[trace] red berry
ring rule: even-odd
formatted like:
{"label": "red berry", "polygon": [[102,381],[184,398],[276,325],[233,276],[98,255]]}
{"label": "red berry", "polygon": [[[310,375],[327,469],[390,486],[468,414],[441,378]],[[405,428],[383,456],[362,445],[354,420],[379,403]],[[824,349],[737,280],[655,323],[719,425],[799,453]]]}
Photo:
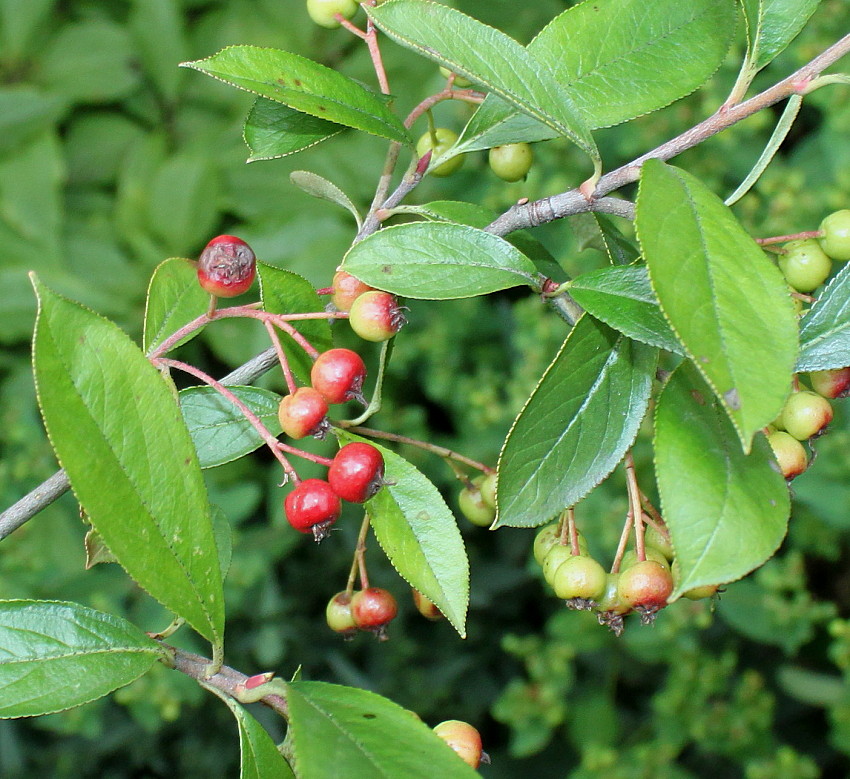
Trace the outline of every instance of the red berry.
{"label": "red berry", "polygon": [[421,615],[430,620],[435,621],[442,619],[444,615],[434,603],[423,595],[417,589],[411,589],[412,595],[415,606]]}
{"label": "red berry", "polygon": [[300,387],[293,393],[284,397],[279,405],[278,416],[283,432],[288,436],[295,439],[301,439],[311,434],[322,439],[329,428],[326,417],[328,410],[328,405],[323,396],[311,387]]}
{"label": "red berry", "polygon": [[349,322],[355,333],[365,340],[375,342],[385,341],[394,336],[406,322],[405,318],[395,296],[387,292],[372,290],[362,294],[354,301],[349,314]]}
{"label": "red berry", "polygon": [[618,594],[623,605],[636,609],[641,615],[641,620],[645,625],[652,621],[655,613],[667,603],[667,599],[672,592],[674,586],[672,573],[668,567],[651,559],[636,563],[620,573],[618,585]]}
{"label": "red berry", "polygon": [[339,497],[351,503],[362,503],[371,498],[383,485],[384,463],[381,453],[373,446],[367,443],[353,442],[342,447],[333,459],[328,471],[328,482]]}
{"label": "red berry", "polygon": [[397,614],[397,603],[391,593],[384,589],[376,587],[371,587],[353,594],[351,605],[351,611],[352,617],[357,627],[362,630],[371,630],[381,641],[386,639],[385,629],[387,624],[393,620]]}
{"label": "red berry", "polygon": [[204,290],[215,296],[228,298],[242,294],[248,290],[252,284],[256,273],[256,257],[249,245],[239,238],[231,235],[222,235],[210,240],[198,259],[197,272],[199,283]]}
{"label": "red berry", "polygon": [[336,594],[329,602],[326,608],[326,620],[329,627],[336,632],[341,634],[346,637],[352,636],[356,633],[357,629],[351,614],[351,603],[352,595],[345,590]]}
{"label": "red berry", "polygon": [[345,271],[340,270],[335,273],[332,283],[333,292],[331,300],[336,309],[340,311],[346,312],[350,311],[352,304],[361,294],[374,289]]}
{"label": "red berry", "polygon": [[827,398],[847,397],[850,393],[850,367],[846,367],[837,369],[810,372],[809,376],[813,389],[819,394]]}
{"label": "red berry", "polygon": [[354,351],[343,348],[335,348],[320,354],[311,368],[311,384],[325,399],[329,403],[337,404],[352,400],[365,401],[362,395],[362,387],[366,374],[366,367],[361,357]]}
{"label": "red berry", "polygon": [[458,720],[449,720],[440,723],[434,727],[434,733],[444,740],[459,756],[466,763],[474,769],[478,769],[483,753],[481,736],[477,729],[465,722]]}
{"label": "red berry", "polygon": [[330,526],[339,518],[341,511],[340,499],[327,482],[319,479],[312,478],[301,482],[285,499],[284,507],[286,517],[292,527],[301,532],[313,534],[317,543],[327,536]]}

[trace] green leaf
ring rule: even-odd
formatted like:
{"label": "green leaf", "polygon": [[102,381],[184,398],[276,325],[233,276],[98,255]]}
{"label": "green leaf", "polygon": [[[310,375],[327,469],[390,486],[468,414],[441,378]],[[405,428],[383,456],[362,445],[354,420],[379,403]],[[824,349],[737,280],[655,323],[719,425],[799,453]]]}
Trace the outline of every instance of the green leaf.
{"label": "green leaf", "polygon": [[327,121],[293,109],[274,101],[259,96],[255,101],[247,117],[243,131],[244,140],[250,151],[248,162],[281,158],[302,151],[338,134],[344,129],[342,125]]}
{"label": "green leaf", "polygon": [[775,552],[785,535],[790,509],[789,493],[764,435],[757,436],[750,454],[742,453],[735,430],[709,388],[691,363],[683,363],[670,378],[659,399],[655,419],[655,465],[663,515],[674,547],[678,573],[673,598],[694,587],[737,580],[765,562]]}
{"label": "green leaf", "polygon": [[[697,89],[719,68],[732,42],[736,25],[735,6],[730,0],[698,0],[684,4],[678,0],[662,0],[648,4],[641,0],[599,0],[577,4],[560,14],[541,31],[527,47],[528,52],[540,61],[551,63],[554,75],[564,91],[568,92],[577,113],[591,129],[610,126],[659,109]],[[490,94],[463,131],[457,151],[466,152],[511,142],[547,140],[555,136],[551,131],[517,114],[516,110]]]}
{"label": "green leaf", "polygon": [[804,371],[836,369],[850,365],[850,264],[845,264],[820,294],[817,301],[801,321],[800,334],[800,354],[795,370],[799,372]]}
{"label": "green leaf", "polygon": [[341,442],[365,441],[376,447],[384,457],[386,485],[366,505],[376,538],[395,569],[410,585],[436,604],[460,635],[465,638],[465,623],[469,593],[469,566],[462,538],[455,519],[436,487],[419,471],[402,457],[368,439],[337,431]]}
{"label": "green leaf", "polygon": [[212,504],[211,509],[211,515],[213,528],[222,580],[225,579],[230,568],[232,557],[232,530],[227,517],[222,509],[218,506]]}
{"label": "green leaf", "polygon": [[535,289],[539,287],[536,270],[532,262],[507,241],[484,231],[457,224],[417,222],[400,225],[380,230],[351,247],[343,259],[342,268],[371,286],[409,298],[443,300],[469,297],[486,294],[518,285],[528,285]]}
{"label": "green leaf", "polygon": [[63,112],[64,101],[57,97],[23,85],[0,86],[0,156],[4,156],[11,150],[52,126]]}
{"label": "green leaf", "polygon": [[287,696],[290,718],[290,732],[295,760],[295,768],[299,779],[326,779],[340,775],[342,765],[346,779],[450,779],[480,776],[460,758],[451,748],[413,713],[372,692],[328,683],[304,681],[289,683]]}
{"label": "green leaf", "polygon": [[[257,267],[264,311],[277,314],[296,314],[322,312],[324,305],[311,284],[298,274],[263,263],[257,262]],[[330,326],[327,319],[310,319],[291,322],[293,326],[319,353],[330,349],[333,345]],[[281,345],[294,375],[303,383],[308,383],[313,361],[297,343],[286,333],[280,332]]]}
{"label": "green leaf", "polygon": [[[147,294],[143,338],[143,348],[146,354],[150,353],[169,336],[190,322],[203,315],[209,307],[209,295],[199,285],[195,266],[188,259],[178,258],[170,258],[158,265],[151,278]],[[198,329],[186,336],[175,344],[173,348],[186,343],[197,335],[202,329]]]}
{"label": "green leaf", "polygon": [[29,600],[6,600],[0,602],[0,718],[35,716],[60,711],[98,699],[140,677],[166,654],[162,647],[133,625],[120,618],[73,603]]}
{"label": "green leaf", "polygon": [[224,625],[222,585],[205,486],[192,442],[168,384],[143,354],[118,327],[88,310],[58,296],[32,278],[40,304],[34,339],[34,370],[39,402],[50,440],[80,504],[120,564],[140,586],[214,644],[221,641]]}
{"label": "green leaf", "polygon": [[[260,435],[238,408],[213,388],[208,386],[195,386],[179,391],[180,407],[186,424],[197,452],[201,468],[215,467],[235,460],[259,448],[264,442]],[[277,413],[281,397],[271,391],[250,386],[229,386],[228,390],[238,397],[261,421],[273,435],[278,435],[281,431]]]}
{"label": "green leaf", "polygon": [[656,160],[648,160],[643,167],[637,204],[636,227],[649,275],[662,310],[686,352],[713,389],[735,425],[744,450],[749,451],[752,435],[777,417],[788,394],[797,350],[797,320],[784,278],[721,200],[690,174]]}
{"label": "green leaf", "polygon": [[162,97],[169,102],[174,102],[178,97],[185,72],[181,72],[177,67],[178,63],[185,58],[187,46],[183,22],[182,6],[177,0],[134,0],[132,11],[128,20],[128,26],[138,46],[138,53],[144,67]]}
{"label": "green leaf", "polygon": [[290,173],[290,181],[306,193],[312,196],[338,205],[349,211],[354,217],[359,231],[362,224],[360,215],[355,205],[341,189],[325,178],[309,171],[298,170]]}
{"label": "green leaf", "polygon": [[207,688],[225,702],[235,716],[239,729],[241,758],[240,779],[296,779],[293,771],[278,749],[270,735],[246,709],[231,697],[213,688]]}
{"label": "green leaf", "polygon": [[331,69],[298,55],[281,50],[251,46],[231,46],[206,59],[183,63],[182,66],[196,69],[224,82],[324,120],[352,127],[374,135],[407,144],[412,143],[409,134],[398,117],[388,109],[383,97],[371,92],[355,81]]}
{"label": "green leaf", "polygon": [[749,46],[748,62],[754,71],[761,70],[788,46],[787,45],[797,36],[816,9],[820,0],[741,0],[746,20]]}
{"label": "green leaf", "polygon": [[497,519],[494,526],[535,527],[545,523],[565,507],[574,505],[610,474],[632,444],[647,409],[657,357],[655,349],[627,338],[585,314],[576,324],[513,424],[501,452],[498,468]]}
{"label": "green leaf", "polygon": [[618,265],[584,273],[573,280],[569,287],[569,293],[586,311],[632,339],[683,355],[683,350],[660,310],[657,300],[650,284],[646,266],[640,265]]}
{"label": "green leaf", "polygon": [[588,154],[598,166],[599,153],[587,127],[575,109],[567,92],[556,81],[549,60],[536,58],[515,40],[459,11],[436,3],[419,0],[391,0],[376,7],[367,7],[366,11],[378,27],[396,41],[479,85],[520,111],[555,131],[557,135],[567,136]]}
{"label": "green leaf", "polygon": [[588,248],[594,248],[607,254],[610,262],[615,265],[629,265],[639,258],[639,252],[631,240],[627,239],[610,218],[595,212],[589,212],[568,217],[571,227],[576,237],[579,251]]}

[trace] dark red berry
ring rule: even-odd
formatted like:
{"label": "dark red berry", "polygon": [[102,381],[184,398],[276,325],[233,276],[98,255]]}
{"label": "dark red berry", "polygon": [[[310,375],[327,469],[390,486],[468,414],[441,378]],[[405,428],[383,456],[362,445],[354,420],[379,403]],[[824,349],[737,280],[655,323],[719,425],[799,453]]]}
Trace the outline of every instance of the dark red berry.
{"label": "dark red berry", "polygon": [[357,632],[357,627],[354,622],[351,612],[351,603],[352,595],[345,590],[336,594],[329,602],[326,608],[326,620],[328,625],[331,629],[347,638],[352,636]]}
{"label": "dark red berry", "polygon": [[251,287],[256,273],[256,257],[249,245],[239,238],[231,235],[221,235],[211,240],[200,255],[197,267],[198,280],[202,288],[216,297],[233,297],[244,293]]}
{"label": "dark red berry", "polygon": [[373,289],[373,288],[358,279],[345,271],[340,270],[336,272],[333,278],[332,283],[333,294],[331,300],[336,309],[344,312],[348,312],[356,299],[362,294]]}
{"label": "dark red berry", "polygon": [[330,526],[339,518],[341,511],[340,499],[327,481],[311,478],[302,482],[286,497],[284,505],[286,518],[292,527],[303,533],[312,533],[318,543],[327,536]]}
{"label": "dark red berry", "polygon": [[385,628],[387,624],[393,620],[397,614],[397,603],[391,593],[384,589],[376,587],[371,587],[353,594],[351,605],[351,612],[353,620],[359,629],[373,631],[380,640],[386,640]]}
{"label": "dark red berry", "polygon": [[335,348],[320,354],[311,368],[311,383],[314,389],[320,393],[328,403],[336,404],[352,400],[358,400],[365,403],[362,394],[362,388],[366,373],[366,367],[361,357],[354,351],[343,348]]}
{"label": "dark red berry", "polygon": [[349,314],[349,322],[355,333],[365,340],[375,342],[385,341],[394,336],[406,322],[403,312],[394,295],[387,292],[373,290],[362,294],[354,301]]}
{"label": "dark red berry", "polygon": [[328,482],[339,497],[353,503],[362,503],[371,498],[383,485],[384,463],[381,453],[373,446],[367,443],[353,442],[342,447],[333,459],[328,471]]}
{"label": "dark red berry", "polygon": [[312,387],[300,387],[293,393],[284,397],[279,405],[278,416],[283,432],[291,438],[298,439],[311,435],[322,438],[330,427],[326,417],[328,410],[328,405],[323,396]]}

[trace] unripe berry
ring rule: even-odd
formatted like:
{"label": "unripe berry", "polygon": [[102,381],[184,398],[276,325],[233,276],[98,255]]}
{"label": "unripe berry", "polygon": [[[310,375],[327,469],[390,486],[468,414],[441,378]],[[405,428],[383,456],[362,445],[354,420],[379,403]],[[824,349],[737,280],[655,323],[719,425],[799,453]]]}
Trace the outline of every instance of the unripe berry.
{"label": "unripe berry", "polygon": [[494,147],[489,150],[488,161],[491,169],[500,178],[508,182],[515,182],[525,178],[533,162],[533,150],[529,143],[514,143]]}
{"label": "unripe berry", "polygon": [[[558,523],[553,523],[541,529],[536,535],[533,548],[533,554],[537,563],[542,566],[550,549],[559,543],[560,539],[560,531],[558,527]],[[586,541],[583,536],[579,532],[579,549],[582,554],[587,554],[588,549]],[[567,548],[571,548],[568,543]]]}
{"label": "unripe berry", "polygon": [[[658,563],[669,569],[671,567],[666,556],[659,550],[647,545],[645,548],[645,559],[653,561]],[[632,549],[625,552],[621,561],[621,571],[631,567],[638,562],[636,550]]]}
{"label": "unripe berry", "polygon": [[[472,82],[465,78],[455,74],[454,85],[459,88],[467,88],[472,86]],[[447,79],[452,75],[452,71],[440,65],[439,71],[442,76]]]}
{"label": "unripe berry", "polygon": [[767,436],[767,440],[770,444],[777,461],[780,472],[787,480],[792,479],[804,472],[808,466],[808,458],[804,447],[799,441],[788,433],[783,431],[777,431]]}
{"label": "unripe berry", "polygon": [[690,589],[683,594],[684,597],[690,600],[699,600],[712,597],[718,592],[720,586],[718,583],[713,585],[704,585]]}
{"label": "unripe berry", "polygon": [[465,762],[474,769],[477,769],[481,761],[483,750],[481,736],[477,729],[465,722],[457,720],[449,720],[440,723],[433,728],[434,732],[448,744],[461,758]]}
{"label": "unripe berry", "polygon": [[339,14],[346,19],[352,19],[359,7],[356,0],[307,0],[307,12],[313,22],[320,26],[331,29],[340,27],[340,22],[335,16]]}
{"label": "unripe berry", "polygon": [[373,342],[380,342],[385,341],[394,336],[406,322],[404,315],[394,295],[383,291],[373,290],[361,294],[354,302],[349,313],[349,323],[356,334],[365,340]]}
{"label": "unripe berry", "polygon": [[817,393],[826,398],[832,398],[847,397],[850,393],[850,366],[832,370],[814,371],[808,374],[813,388]]}
{"label": "unripe berry", "polygon": [[[607,572],[596,560],[587,556],[572,556],[557,567],[552,584],[556,596],[569,601],[575,599],[586,601],[598,601],[605,593],[607,582]],[[586,609],[589,604],[580,606]]]}
{"label": "unripe berry", "polygon": [[819,239],[825,253],[835,260],[843,261],[850,260],[850,210],[844,209],[828,215],[822,222],[819,229],[825,234]]}
{"label": "unripe berry", "polygon": [[338,311],[348,312],[357,297],[373,288],[358,279],[345,271],[340,270],[335,273],[332,282],[333,293],[331,299],[334,306]]}
{"label": "unripe berry", "polygon": [[357,627],[354,622],[351,612],[351,603],[352,595],[345,591],[336,594],[329,602],[326,608],[326,620],[329,627],[336,632],[341,634],[345,637],[351,637],[356,633]]}
{"label": "unripe berry", "polygon": [[361,357],[354,351],[343,348],[335,348],[320,354],[312,366],[310,375],[312,387],[322,395],[328,403],[337,404],[352,400],[365,402],[361,392],[366,373],[366,367]]}
{"label": "unripe berry", "polygon": [[619,581],[621,573],[608,573],[607,575],[605,591],[599,601],[597,611],[613,614],[622,615],[630,611],[630,607],[623,602],[619,594]]}
{"label": "unripe berry", "polygon": [[816,393],[803,390],[792,394],[788,399],[781,414],[782,427],[791,435],[801,441],[809,438],[819,433],[833,420],[833,408],[827,399]]}
{"label": "unripe berry", "polygon": [[485,474],[478,486],[484,503],[494,509],[496,509],[496,494],[497,482],[496,484],[497,475],[495,471]]}
{"label": "unripe berry", "polygon": [[484,479],[483,474],[474,478],[469,485],[464,487],[459,493],[458,502],[461,512],[474,525],[484,527],[491,525],[495,517],[495,508],[485,502],[480,487]]}
{"label": "unripe berry", "polygon": [[302,533],[312,533],[317,543],[327,536],[330,526],[339,518],[341,511],[340,499],[327,482],[319,479],[312,478],[301,482],[286,498],[284,504],[285,515],[291,526]]}
{"label": "unripe berry", "polygon": [[387,624],[393,620],[397,614],[397,604],[391,593],[384,589],[376,587],[372,587],[354,593],[351,603],[351,612],[353,620],[359,629],[373,631],[380,640],[386,640],[385,628]]}
{"label": "unripe berry", "polygon": [[421,615],[432,621],[437,621],[444,618],[443,614],[437,606],[430,600],[423,595],[416,589],[411,589],[412,595],[415,606]]}
{"label": "unripe berry", "polygon": [[[428,151],[432,151],[432,160],[438,158],[452,147],[458,139],[458,135],[450,129],[444,128],[435,128],[436,144],[430,131],[423,134],[416,143],[416,151],[421,159]],[[430,168],[428,172],[433,176],[442,177],[450,176],[462,166],[464,159],[463,155],[458,155],[434,168]]]}
{"label": "unripe berry", "polygon": [[661,552],[668,561],[674,560],[674,550],[669,535],[665,535],[654,527],[650,525],[645,529],[645,543],[647,547],[651,547]]}
{"label": "unripe berry", "polygon": [[279,405],[278,416],[283,432],[288,436],[295,439],[301,439],[311,434],[319,438],[323,438],[330,426],[326,418],[328,410],[328,405],[323,396],[311,387],[298,387],[294,393],[283,397]]}
{"label": "unripe berry", "polygon": [[551,547],[543,561],[542,570],[543,576],[545,581],[552,586],[554,582],[557,570],[560,566],[573,557],[570,544],[564,545],[557,543]]}
{"label": "unripe berry", "polygon": [[672,573],[669,568],[655,561],[646,560],[621,571],[618,587],[618,594],[622,603],[626,606],[634,608],[640,611],[643,617],[652,615],[665,605],[669,596],[672,592],[674,586]]}
{"label": "unripe berry", "polygon": [[800,292],[811,292],[821,285],[830,274],[832,266],[831,260],[823,250],[816,239],[803,239],[787,242],[784,247],[785,253],[779,256],[778,264],[789,285]]}
{"label": "unripe berry", "polygon": [[252,284],[256,273],[256,257],[249,245],[239,238],[229,235],[221,235],[211,240],[201,253],[197,266],[197,274],[200,285],[207,292],[217,297],[229,298],[242,294],[248,290]]}
{"label": "unripe berry", "polygon": [[339,497],[351,503],[362,503],[371,498],[383,486],[384,461],[380,452],[372,445],[360,442],[353,442],[342,447],[333,459],[328,471],[328,482]]}

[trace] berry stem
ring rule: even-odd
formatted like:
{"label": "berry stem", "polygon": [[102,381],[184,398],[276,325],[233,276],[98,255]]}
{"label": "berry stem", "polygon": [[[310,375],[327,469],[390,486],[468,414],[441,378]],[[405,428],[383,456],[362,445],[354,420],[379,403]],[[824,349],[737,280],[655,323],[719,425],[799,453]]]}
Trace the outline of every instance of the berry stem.
{"label": "berry stem", "polygon": [[257,431],[269,447],[282,466],[288,478],[296,485],[300,483],[300,479],[294,469],[280,450],[278,441],[263,424],[261,420],[233,393],[219,382],[201,370],[186,363],[166,358],[157,358],[156,364],[180,370],[193,376],[211,387],[238,408],[245,418]]}
{"label": "berry stem", "polygon": [[801,239],[820,238],[824,234],[822,230],[816,230],[814,231],[805,231],[793,234],[755,239],[757,244],[764,246],[772,244],[784,243],[789,241]]}
{"label": "berry stem", "polygon": [[263,323],[268,333],[274,348],[284,376],[289,393],[292,394],[296,391],[297,386],[288,361],[277,334],[272,323],[268,320]]}
{"label": "berry stem", "polygon": [[395,339],[390,339],[382,343],[379,359],[378,371],[375,386],[369,403],[365,410],[356,418],[352,420],[347,420],[341,423],[345,427],[361,425],[380,410],[382,406],[382,387],[386,369]]}
{"label": "berry stem", "polygon": [[359,571],[360,574],[362,589],[367,589],[369,585],[367,575],[365,569],[364,557],[366,548],[366,540],[370,524],[370,516],[368,512],[364,512],[364,516],[355,547],[353,559],[345,592],[350,596],[354,589],[354,584]]}
{"label": "berry stem", "polygon": [[324,287],[316,289],[316,294],[321,296],[326,295],[331,295],[334,291],[333,287]]}
{"label": "berry stem", "polygon": [[620,564],[628,543],[628,540],[634,523],[631,508],[627,513],[626,518],[618,545],[614,560],[610,569],[611,573],[618,573],[620,569]]}
{"label": "berry stem", "polygon": [[669,534],[667,530],[666,525],[659,511],[654,506],[646,495],[640,490],[640,498],[643,509],[643,521],[655,529],[665,537],[669,539]]}
{"label": "berry stem", "polygon": [[646,560],[644,537],[644,524],[640,498],[640,491],[637,481],[632,451],[628,451],[625,457],[625,466],[628,496],[629,500],[629,512],[632,516],[635,535],[635,549],[637,560],[641,562]]}
{"label": "berry stem", "polygon": [[311,461],[315,463],[329,467],[333,461],[331,458],[327,458],[292,446],[281,441],[277,441],[276,446],[280,451],[297,456],[303,459]]}
{"label": "berry stem", "polygon": [[396,434],[359,426],[351,426],[342,424],[351,431],[368,437],[389,440],[414,446],[430,452],[448,460],[453,460],[464,464],[470,467],[481,471],[486,474],[492,473],[495,469],[444,447]]}

